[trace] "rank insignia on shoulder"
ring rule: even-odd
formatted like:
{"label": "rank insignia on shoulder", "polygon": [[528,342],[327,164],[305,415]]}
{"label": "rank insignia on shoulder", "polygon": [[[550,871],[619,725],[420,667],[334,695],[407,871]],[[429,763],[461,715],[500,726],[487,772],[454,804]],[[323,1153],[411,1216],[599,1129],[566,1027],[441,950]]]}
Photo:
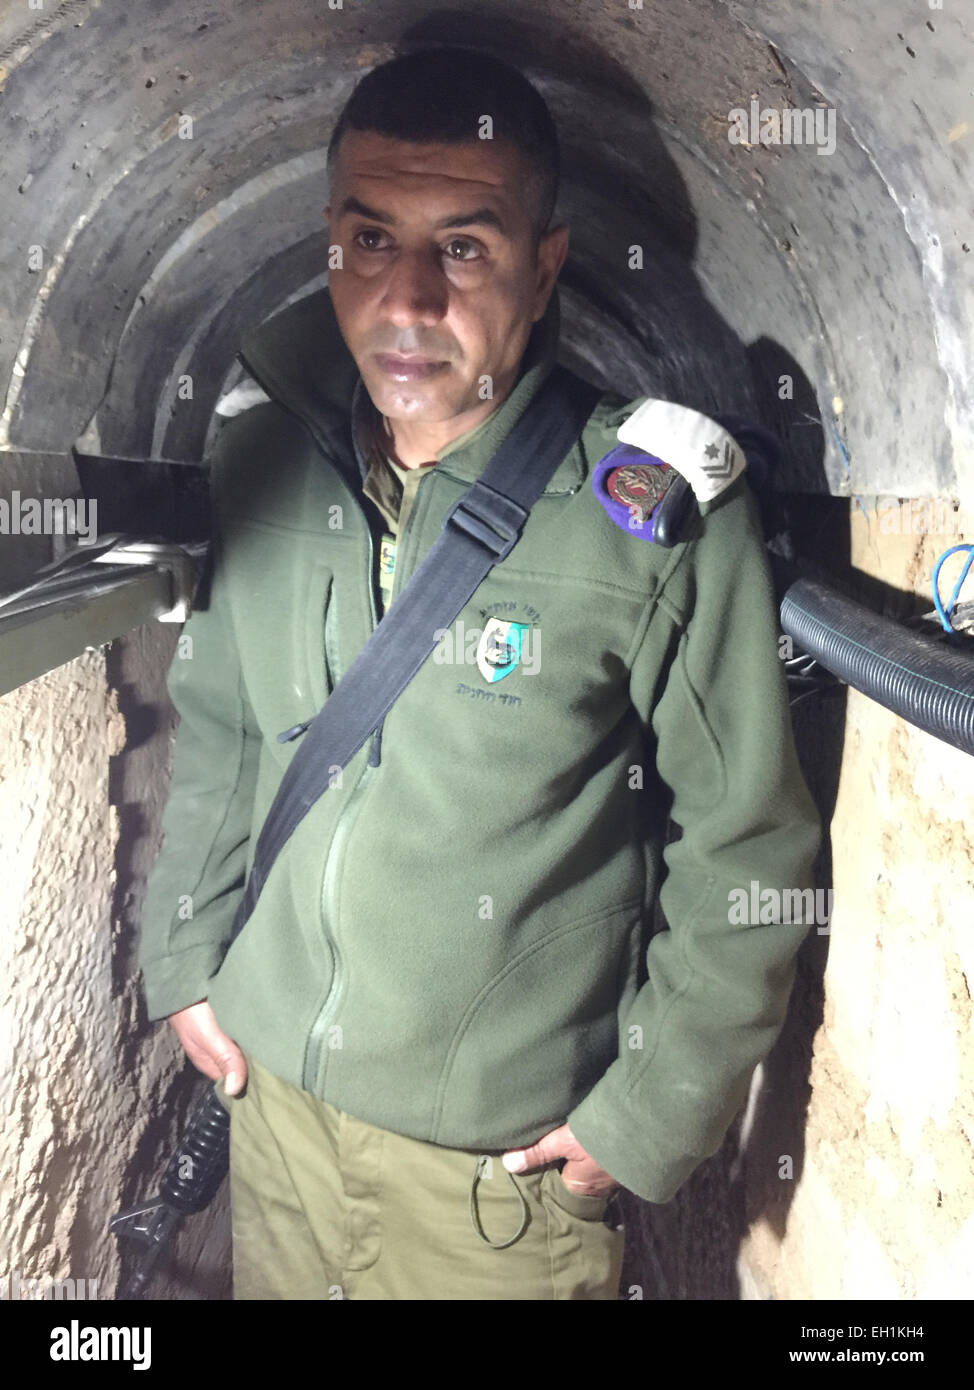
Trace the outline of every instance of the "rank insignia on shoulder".
{"label": "rank insignia on shoulder", "polygon": [[618,429],[617,437],[623,442],[665,460],[687,480],[699,502],[710,501],[730,486],[745,469],[746,461],[744,452],[734,437],[717,421],[695,410],[668,401],[646,397]]}

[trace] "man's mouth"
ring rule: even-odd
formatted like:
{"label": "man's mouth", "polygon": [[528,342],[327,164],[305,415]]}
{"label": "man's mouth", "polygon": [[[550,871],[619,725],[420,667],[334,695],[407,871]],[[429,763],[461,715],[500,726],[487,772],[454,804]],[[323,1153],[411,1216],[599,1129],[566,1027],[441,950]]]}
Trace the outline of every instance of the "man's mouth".
{"label": "man's mouth", "polygon": [[374,359],[380,371],[395,381],[406,382],[426,379],[438,373],[449,366],[449,362],[416,355],[375,354]]}

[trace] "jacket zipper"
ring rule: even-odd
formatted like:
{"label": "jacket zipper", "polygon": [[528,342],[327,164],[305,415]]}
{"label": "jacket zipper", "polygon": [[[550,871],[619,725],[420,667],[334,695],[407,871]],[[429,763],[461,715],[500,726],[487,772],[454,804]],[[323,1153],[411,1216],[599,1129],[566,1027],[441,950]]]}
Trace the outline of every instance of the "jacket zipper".
{"label": "jacket zipper", "polygon": [[330,845],[323,877],[320,909],[326,937],[331,947],[333,960],[333,973],[329,991],[311,1027],[306,1044],[302,1087],[312,1093],[317,1091],[318,1075],[326,1033],[344,984],[344,961],[338,941],[337,892],[340,866],[351,827],[353,810],[359,809],[363,790],[374,770],[373,764],[367,764],[340,815]]}
{"label": "jacket zipper", "polygon": [[[327,1028],[331,1023],[344,982],[344,963],[338,939],[337,889],[346,845],[355,817],[360,809],[363,794],[379,761],[377,757],[383,727],[381,723],[372,736],[369,759],[338,818],[329,848],[323,877],[320,904],[321,919],[332,951],[333,973],[329,991],[311,1027],[306,1044],[302,1085],[305,1090],[316,1094]],[[369,545],[368,588],[373,632],[378,622],[374,583],[374,545],[371,526],[356,498],[366,529]],[[416,508],[415,500],[399,543],[403,543]],[[397,561],[401,552],[397,548]]]}
{"label": "jacket zipper", "polygon": [[[350,811],[357,805],[361,790],[375,764],[372,760],[381,731],[381,725],[373,735],[367,764],[338,817],[326,859],[319,910],[321,923],[332,952],[333,975],[329,991],[312,1025],[306,1042],[302,1084],[304,1089],[315,1094],[325,1034],[344,982],[344,963],[338,940],[338,923],[336,905],[339,858],[344,848],[350,827]],[[367,584],[372,632],[377,625],[377,611],[374,589],[374,546],[371,527],[356,498],[367,535],[369,551]]]}

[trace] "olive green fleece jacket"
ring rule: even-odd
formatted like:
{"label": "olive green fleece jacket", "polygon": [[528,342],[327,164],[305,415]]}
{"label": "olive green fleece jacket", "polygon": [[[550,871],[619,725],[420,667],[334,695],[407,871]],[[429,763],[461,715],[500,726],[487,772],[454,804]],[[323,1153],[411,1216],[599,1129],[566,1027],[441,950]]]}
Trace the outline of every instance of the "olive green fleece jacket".
{"label": "olive green fleece jacket", "polygon": [[[245,337],[241,359],[271,398],[225,423],[210,454],[215,546],[208,602],[192,611],[167,682],[179,719],[162,849],[148,883],[139,953],[151,1019],[208,997],[220,1026],[269,1071],[362,1120],[428,1142],[494,1153],[527,1145],[567,1120],[580,1143],[614,1179],[649,1201],[665,1202],[720,1143],[782,1025],[807,924],[740,922],[729,904],[740,889],[808,889],[821,826],[797,764],[778,640],[776,604],[754,497],[744,474],[700,510],[683,542],[668,550],[615,526],[592,491],[591,474],[635,404],[606,394],[532,510],[511,555],[493,569],[454,623],[456,664],[431,655],[369,740],[301,822],[274,865],[244,932],[226,949],[259,830],[284,770],[302,742],[278,743],[276,734],[314,716],[377,622],[376,549],[360,490],[367,466],[351,422],[363,391],[324,290],[287,309]],[[558,291],[532,335],[515,388],[482,425],[445,448],[420,482],[398,543],[393,602],[436,538],[449,505],[474,481],[556,361]],[[490,684],[469,658],[490,616],[530,626],[535,658]],[[650,935],[657,893],[668,927]],[[665,844],[668,813],[682,833]]]}

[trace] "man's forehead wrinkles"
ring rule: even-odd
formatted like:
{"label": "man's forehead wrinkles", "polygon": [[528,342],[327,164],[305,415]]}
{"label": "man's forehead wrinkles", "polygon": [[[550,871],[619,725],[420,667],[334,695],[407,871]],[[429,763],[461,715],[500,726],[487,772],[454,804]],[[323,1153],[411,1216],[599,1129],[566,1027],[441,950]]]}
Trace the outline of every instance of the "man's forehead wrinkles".
{"label": "man's forehead wrinkles", "polygon": [[428,181],[433,180],[447,182],[451,184],[471,184],[493,188],[503,186],[504,180],[500,175],[494,178],[480,178],[469,175],[456,175],[447,173],[441,170],[428,168],[410,169],[399,166],[391,168],[386,165],[363,165],[352,166],[349,172],[351,177],[384,180],[405,178]]}

